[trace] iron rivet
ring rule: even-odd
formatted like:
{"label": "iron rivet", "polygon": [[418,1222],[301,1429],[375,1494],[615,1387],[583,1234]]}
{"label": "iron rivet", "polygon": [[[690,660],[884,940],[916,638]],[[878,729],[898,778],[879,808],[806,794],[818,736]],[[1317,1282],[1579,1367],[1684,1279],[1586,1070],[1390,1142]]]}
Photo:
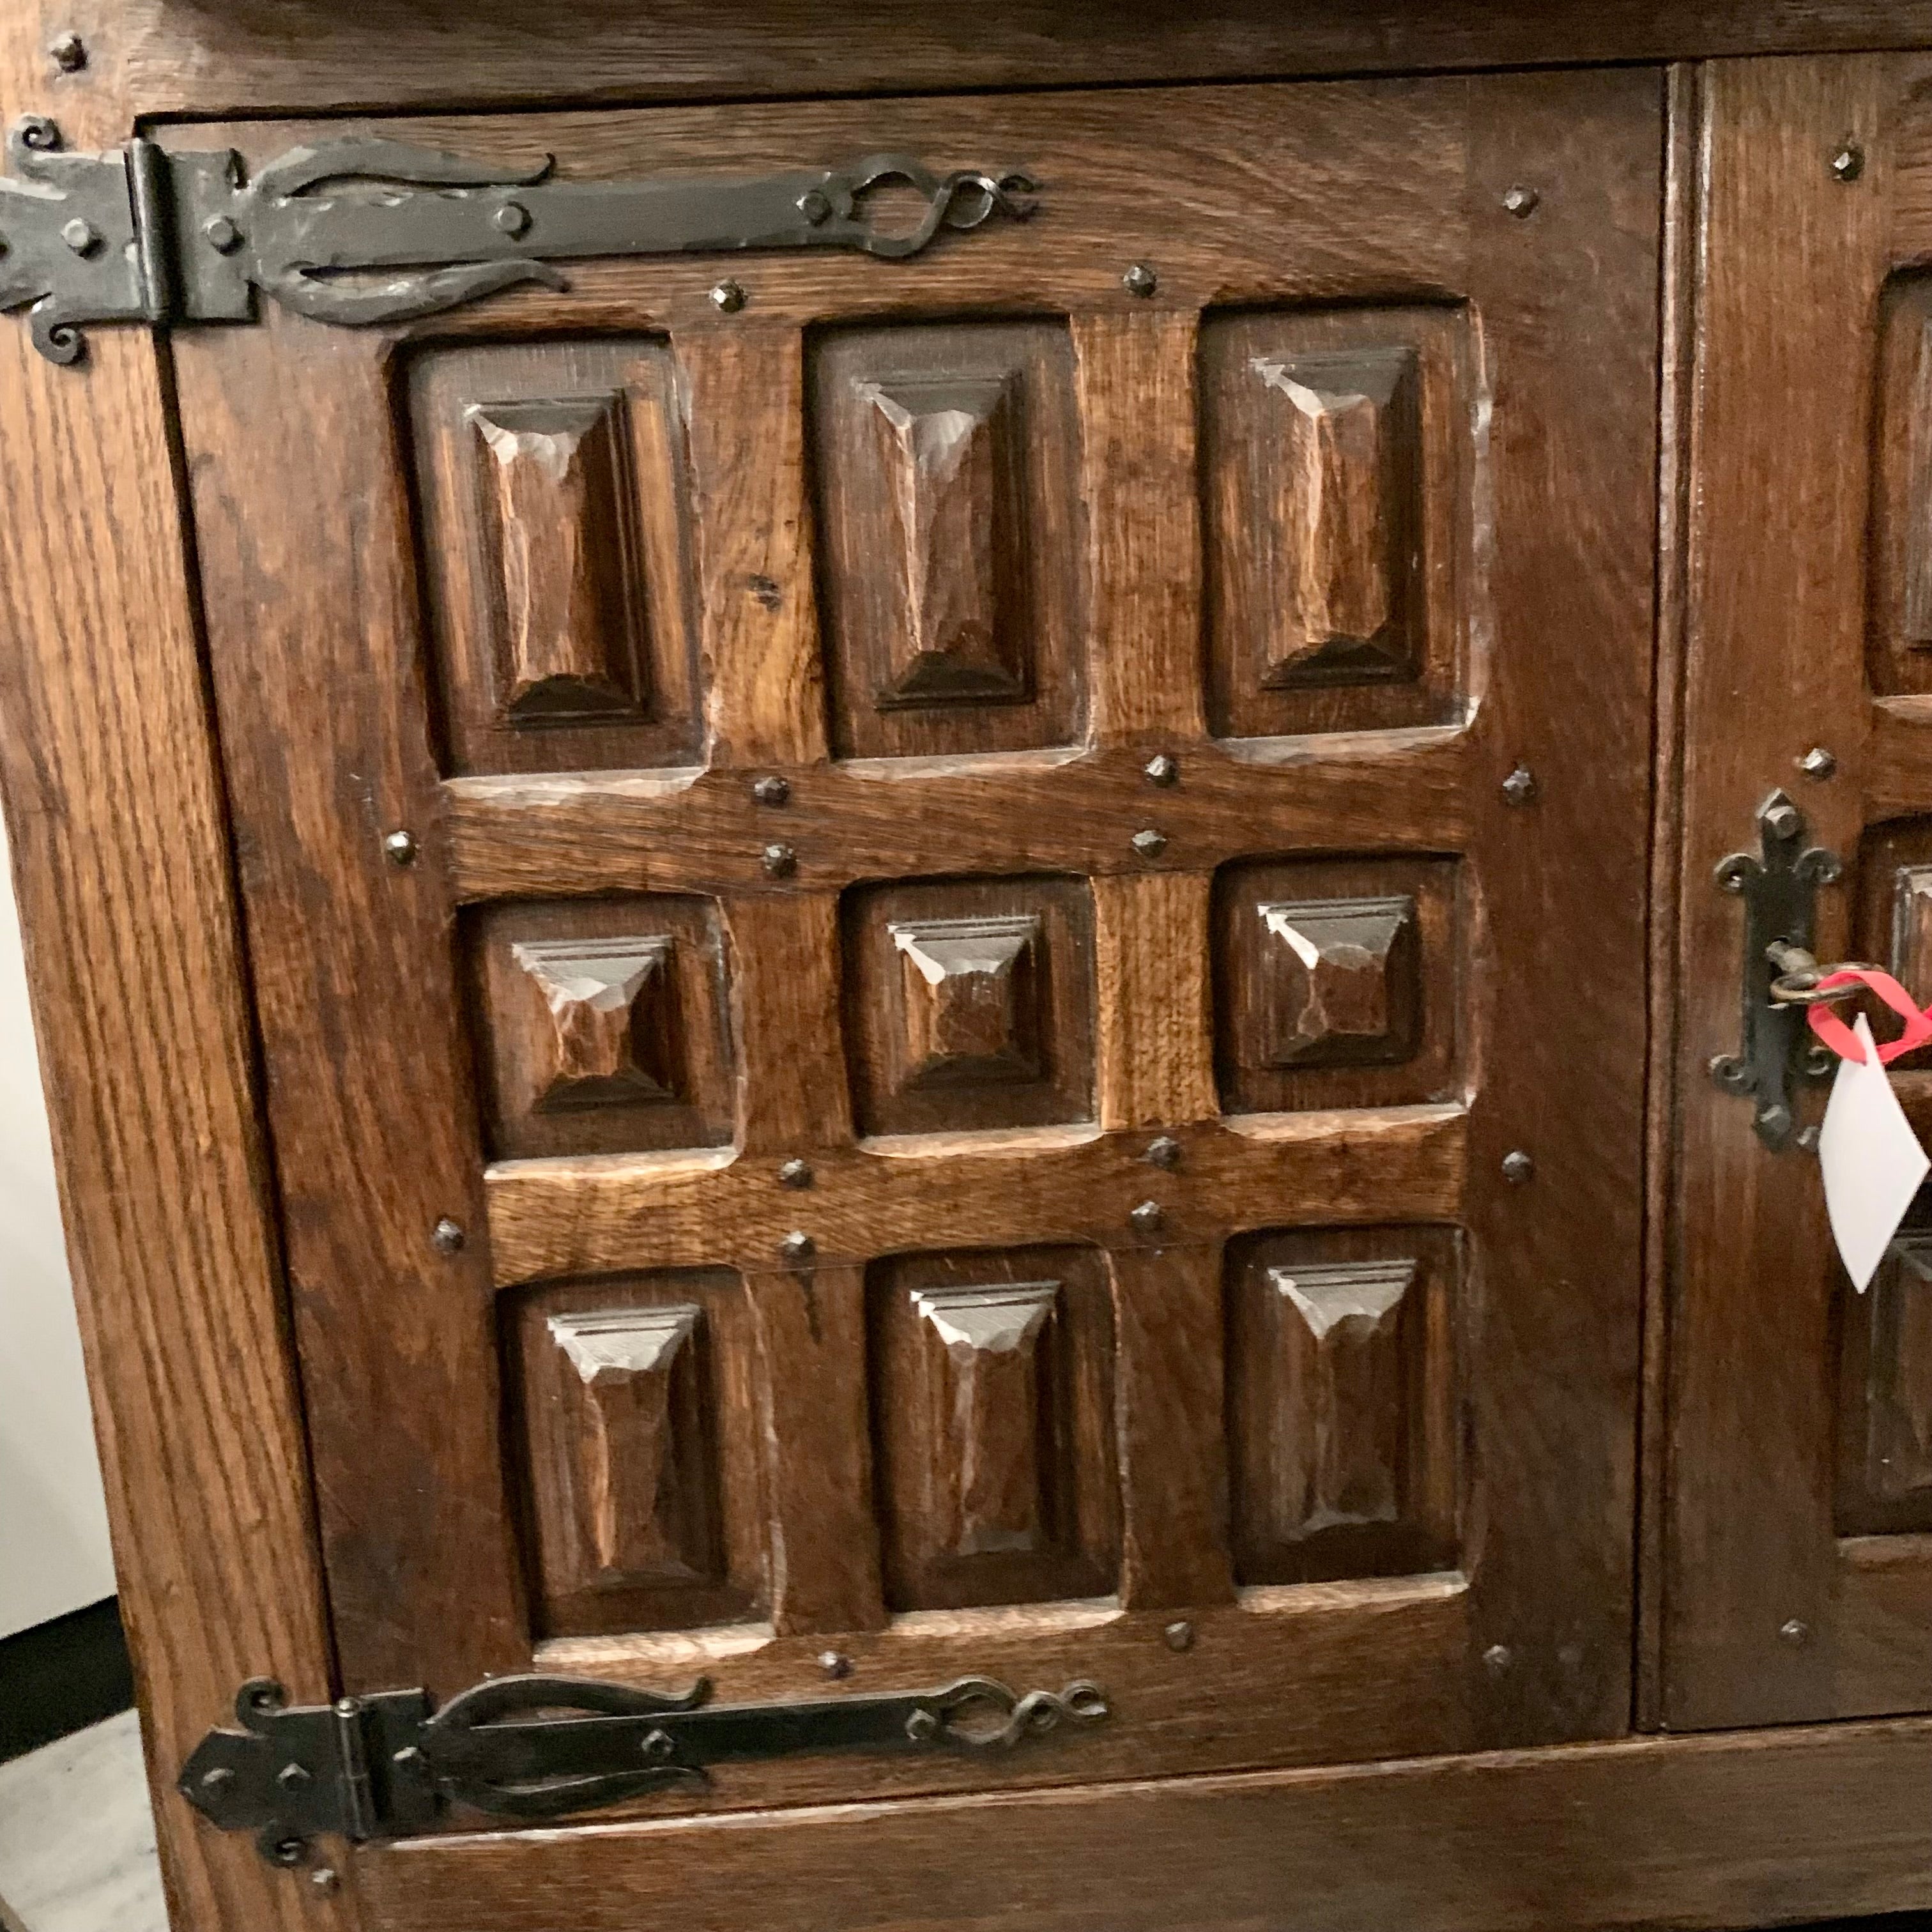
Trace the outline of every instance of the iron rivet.
{"label": "iron rivet", "polygon": [[1130,842],[1135,851],[1144,858],[1151,859],[1158,856],[1166,850],[1168,842],[1165,835],[1156,830],[1150,828],[1141,830],[1133,835]]}
{"label": "iron rivet", "polygon": [[1150,758],[1144,767],[1144,775],[1150,782],[1157,786],[1165,788],[1172,786],[1177,782],[1179,776],[1178,761],[1170,754],[1162,753]]}
{"label": "iron rivet", "polygon": [[1516,1149],[1506,1154],[1500,1166],[1505,1180],[1515,1186],[1526,1184],[1532,1178],[1534,1172],[1534,1162],[1528,1153]]}
{"label": "iron rivet", "polygon": [[850,1656],[834,1650],[827,1650],[820,1654],[818,1661],[821,1670],[827,1677],[840,1682],[853,1676],[854,1666]]}
{"label": "iron rivet", "polygon": [[346,1718],[360,1715],[362,1707],[358,1699],[346,1696],[336,1701],[334,1708],[337,1715]]}
{"label": "iron rivet", "polygon": [[219,1792],[233,1785],[236,1778],[236,1773],[230,1767],[217,1766],[203,1774],[200,1781],[202,1790],[210,1792]]}
{"label": "iron rivet", "polygon": [[1502,206],[1510,214],[1520,220],[1529,218],[1540,204],[1540,194],[1534,188],[1516,184],[1506,190],[1502,197]]}
{"label": "iron rivet", "polygon": [[304,1787],[313,1782],[313,1774],[299,1763],[292,1762],[284,1766],[277,1774],[276,1782],[284,1790],[292,1792]]}
{"label": "iron rivet", "polygon": [[63,241],[74,254],[84,257],[94,252],[100,246],[101,238],[98,232],[84,219],[76,218],[65,223],[61,231]]}
{"label": "iron rivet", "polygon": [[461,1226],[446,1216],[436,1222],[431,1234],[432,1245],[438,1252],[448,1256],[459,1252],[465,1246],[466,1234]]}
{"label": "iron rivet", "polygon": [[1178,1167],[1181,1160],[1183,1150],[1180,1142],[1172,1136],[1162,1135],[1150,1143],[1143,1156],[1144,1160],[1156,1167],[1171,1171]]}
{"label": "iron rivet", "polygon": [[242,238],[242,231],[233,220],[226,215],[218,214],[211,218],[202,225],[203,236],[216,251],[224,255],[232,253],[240,246]]}
{"label": "iron rivet", "polygon": [[1126,270],[1123,277],[1123,285],[1130,295],[1143,298],[1152,296],[1158,289],[1158,277],[1153,268],[1144,262],[1136,262]]}
{"label": "iron rivet", "polygon": [[778,1170],[778,1178],[780,1185],[788,1189],[800,1190],[808,1189],[813,1186],[815,1177],[812,1168],[805,1160],[794,1158],[786,1161]]}
{"label": "iron rivet", "polygon": [[755,779],[752,788],[752,796],[758,805],[770,807],[782,807],[788,802],[790,796],[790,788],[788,780],[780,776],[764,776]]}
{"label": "iron rivet", "polygon": [[653,1728],[641,1742],[641,1754],[648,1760],[661,1762],[669,1758],[674,1754],[675,1743],[670,1734],[661,1728]]}
{"label": "iron rivet", "polygon": [[395,1766],[406,1772],[413,1772],[424,1763],[424,1754],[418,1747],[410,1745],[399,1749],[392,1754],[392,1762]]}
{"label": "iron rivet", "polygon": [[1864,170],[1865,155],[1862,147],[1855,142],[1846,141],[1834,152],[1828,164],[1830,171],[1834,178],[1844,184],[1858,181]]}
{"label": "iron rivet", "polygon": [[1192,1646],[1195,1636],[1194,1626],[1189,1621],[1180,1620],[1166,1624],[1162,1633],[1164,1641],[1171,1650],[1178,1652],[1187,1651]]}
{"label": "iron rivet", "polygon": [[1789,840],[1796,838],[1804,828],[1803,815],[1790,800],[1781,800],[1767,808],[1763,816],[1763,824],[1779,840]]}
{"label": "iron rivet", "polygon": [[284,1868],[293,1868],[301,1864],[306,1854],[307,1845],[305,1840],[292,1837],[276,1842],[267,1853],[271,1862]]}
{"label": "iron rivet", "polygon": [[1780,1627],[1779,1636],[1786,1643],[1794,1647],[1800,1647],[1809,1642],[1810,1630],[1808,1624],[1802,1619],[1794,1618],[1786,1621]]}
{"label": "iron rivet", "polygon": [[802,1262],[809,1259],[816,1253],[816,1245],[812,1238],[803,1232],[796,1230],[786,1234],[778,1244],[779,1253],[783,1259],[790,1263]]}
{"label": "iron rivet", "polygon": [[528,209],[518,202],[509,201],[499,206],[492,218],[494,225],[500,231],[513,238],[520,237],[527,232],[532,224],[532,218]]}
{"label": "iron rivet", "polygon": [[326,1894],[332,1894],[338,1888],[339,1876],[333,1868],[324,1866],[317,1868],[310,1874],[310,1884],[318,1892]]}
{"label": "iron rivet", "polygon": [[938,1718],[930,1711],[918,1709],[911,1713],[906,1720],[905,1730],[908,1738],[916,1742],[923,1742],[929,1740],[937,1735],[940,1726]]}
{"label": "iron rivet", "polygon": [[399,829],[388,833],[382,840],[382,849],[386,856],[394,863],[400,866],[407,866],[415,862],[418,854],[418,843],[414,836],[406,830]]}
{"label": "iron rivet", "polygon": [[767,875],[775,878],[789,878],[796,872],[797,867],[796,855],[794,848],[787,844],[774,843],[763,848],[760,860],[762,868]]}
{"label": "iron rivet", "polygon": [[1506,1646],[1498,1643],[1490,1646],[1483,1652],[1483,1661],[1492,1676],[1500,1676],[1510,1668],[1514,1660],[1511,1652]]}
{"label": "iron rivet", "polygon": [[1531,802],[1538,795],[1538,782],[1534,775],[1526,766],[1518,764],[1502,782],[1501,789],[1504,801],[1510,806],[1520,806]]}
{"label": "iron rivet", "polygon": [[815,188],[807,190],[799,197],[796,205],[808,224],[816,226],[824,223],[832,212],[830,201],[822,190]]}
{"label": "iron rivet", "polygon": [[1150,1199],[1139,1203],[1130,1210],[1128,1218],[1135,1229],[1144,1233],[1157,1231],[1162,1224],[1164,1217],[1163,1210],[1159,1203]]}
{"label": "iron rivet", "polygon": [[1837,769],[1838,761],[1834,754],[1825,747],[1814,746],[1807,752],[1798,761],[1800,770],[1807,776],[1816,780],[1822,781],[1832,778]]}
{"label": "iron rivet", "polygon": [[714,286],[709,292],[709,300],[720,313],[734,315],[745,308],[748,298],[742,285],[734,280],[726,280]]}
{"label": "iron rivet", "polygon": [[1808,1125],[1799,1130],[1796,1138],[1796,1145],[1800,1151],[1808,1154],[1816,1152],[1820,1143],[1821,1130],[1817,1125]]}
{"label": "iron rivet", "polygon": [[57,35],[47,50],[57,68],[62,73],[70,74],[82,70],[87,64],[88,55],[85,44],[78,33],[69,29]]}

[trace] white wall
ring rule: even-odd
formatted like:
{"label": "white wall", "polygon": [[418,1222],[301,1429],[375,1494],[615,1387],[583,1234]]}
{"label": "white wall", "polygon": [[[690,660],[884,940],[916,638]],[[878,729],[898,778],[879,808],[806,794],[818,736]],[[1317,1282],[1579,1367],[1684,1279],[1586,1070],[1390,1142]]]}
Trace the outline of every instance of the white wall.
{"label": "white wall", "polygon": [[47,1124],[28,1011],[17,916],[0,830],[0,1637],[111,1595],[114,1588],[104,1508],[56,1199]]}

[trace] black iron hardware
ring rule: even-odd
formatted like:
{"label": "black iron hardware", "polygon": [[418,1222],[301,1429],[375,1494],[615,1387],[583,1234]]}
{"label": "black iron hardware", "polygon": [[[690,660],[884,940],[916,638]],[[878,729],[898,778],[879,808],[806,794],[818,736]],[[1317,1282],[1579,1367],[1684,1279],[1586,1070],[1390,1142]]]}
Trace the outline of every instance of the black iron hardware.
{"label": "black iron hardware", "polygon": [[[8,148],[14,178],[0,178],[0,311],[28,307],[35,344],[56,362],[78,359],[87,323],[244,322],[254,318],[258,294],[317,320],[352,327],[398,322],[443,311],[521,282],[564,287],[556,261],[600,257],[831,248],[898,260],[918,254],[945,233],[976,230],[996,214],[1023,220],[1034,212],[1035,184],[1021,172],[934,171],[915,158],[890,153],[758,177],[673,176],[618,182],[555,181],[550,161],[521,171],[374,137],[350,137],[291,151],[247,178],[236,153],[169,153],[142,137],[107,154],[67,154],[52,122],[33,116],[14,128]],[[912,190],[925,207],[910,229],[884,226],[870,197],[893,183]]]}
{"label": "black iron hardware", "polygon": [[988,1751],[1008,1749],[1062,1727],[1094,1725],[1112,1714],[1105,1693],[1090,1682],[1019,1695],[993,1679],[968,1677],[937,1690],[864,1694],[788,1703],[714,1706],[708,1679],[682,1695],[661,1695],[608,1682],[526,1675],[485,1682],[436,1709],[424,1690],[378,1694],[319,1707],[288,1708],[280,1685],[260,1679],[244,1686],[235,1707],[242,1730],[211,1730],[183,1767],[178,1789],[219,1827],[254,1832],[265,1857],[281,1865],[300,1863],[313,1837],[332,1832],[358,1840],[406,1836],[433,1828],[451,1804],[493,1816],[549,1820],[611,1805],[662,1790],[705,1789],[713,1764],[844,1750]]}
{"label": "black iron hardware", "polygon": [[1807,823],[1800,809],[1780,790],[1768,798],[1756,814],[1762,856],[1742,851],[1726,856],[1715,869],[1719,888],[1743,897],[1745,912],[1742,998],[1742,1045],[1738,1054],[1714,1057],[1708,1070],[1720,1088],[1755,1101],[1754,1127],[1761,1141],[1774,1151],[1815,1144],[1815,1130],[1798,1129],[1792,1102],[1795,1082],[1822,1078],[1832,1066],[1832,1055],[1809,1037],[1803,1008],[1821,998],[1846,997],[1857,988],[1821,992],[1818,982],[1838,968],[1820,967],[1813,955],[1814,891],[1842,875],[1842,862],[1828,849],[1806,844]]}

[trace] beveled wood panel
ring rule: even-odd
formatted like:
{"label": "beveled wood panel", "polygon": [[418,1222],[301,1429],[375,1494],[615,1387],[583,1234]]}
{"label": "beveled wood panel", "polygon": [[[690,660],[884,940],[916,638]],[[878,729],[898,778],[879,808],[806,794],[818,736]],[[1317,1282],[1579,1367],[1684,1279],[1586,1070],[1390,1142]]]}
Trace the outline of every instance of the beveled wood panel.
{"label": "beveled wood panel", "polygon": [[[1174,1130],[1180,1158],[1172,1169],[1149,1163],[1148,1132],[1048,1128],[956,1136],[910,1136],[823,1149],[810,1156],[812,1185],[801,1190],[780,1181],[781,1160],[717,1153],[522,1161],[493,1166],[488,1175],[491,1257],[499,1284],[625,1269],[724,1263],[753,1270],[776,1266],[787,1234],[805,1232],[822,1258],[852,1260],[906,1249],[1018,1246],[1044,1240],[1094,1240],[1113,1247],[1200,1240],[1231,1228],[1384,1219],[1446,1220],[1456,1214],[1465,1182],[1466,1112],[1458,1105],[1252,1117]],[[1144,1233],[1129,1215],[1147,1200],[1162,1206],[1162,1220]]]}
{"label": "beveled wood panel", "polygon": [[[1209,868],[1228,852],[1250,849],[1259,824],[1276,846],[1371,850],[1458,845],[1472,830],[1471,780],[1489,764],[1470,731],[1427,727],[1412,732],[1189,746],[1178,754],[1179,782],[1168,788],[1150,783],[1145,752],[1124,748],[992,754],[961,769],[914,761],[856,762],[785,770],[787,803],[760,806],[752,790],[754,773],[716,770],[451,780],[442,790],[454,890],[459,898],[614,891],[767,888],[765,848],[779,842],[793,852],[799,881],[831,888],[870,877],[1070,869],[1092,874]],[[1158,854],[1143,856],[1130,842],[1135,830],[1152,828],[1167,841]]]}

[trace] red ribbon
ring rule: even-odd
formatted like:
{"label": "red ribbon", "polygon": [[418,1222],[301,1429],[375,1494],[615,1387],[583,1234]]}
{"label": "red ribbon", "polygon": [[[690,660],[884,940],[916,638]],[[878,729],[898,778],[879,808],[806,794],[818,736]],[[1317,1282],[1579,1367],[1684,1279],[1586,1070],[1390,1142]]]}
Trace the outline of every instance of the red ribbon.
{"label": "red ribbon", "polygon": [[[1898,1039],[1876,1045],[1879,1061],[1886,1065],[1932,1041],[1932,1010],[1922,1010],[1906,990],[1890,974],[1876,969],[1850,968],[1828,974],[1818,982],[1818,991],[1854,983],[1862,984],[1905,1020],[1904,1030]],[[1853,1030],[1827,1005],[1820,1003],[1808,1008],[1808,1022],[1813,1034],[1842,1058],[1862,1064],[1865,1056]]]}

